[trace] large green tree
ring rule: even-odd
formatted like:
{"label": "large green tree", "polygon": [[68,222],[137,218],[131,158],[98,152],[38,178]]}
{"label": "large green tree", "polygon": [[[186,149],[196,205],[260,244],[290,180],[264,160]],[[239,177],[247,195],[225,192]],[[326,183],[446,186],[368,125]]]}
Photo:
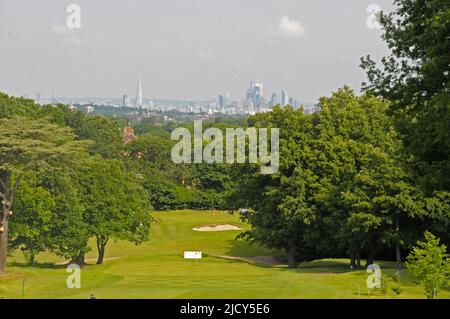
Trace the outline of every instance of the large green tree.
{"label": "large green tree", "polygon": [[436,190],[450,190],[450,114],[450,2],[446,0],[394,0],[395,10],[388,14],[381,14],[381,23],[383,27],[383,38],[391,51],[390,55],[382,59],[380,67],[369,55],[362,59],[362,67],[367,71],[368,82],[363,84],[363,89],[389,100],[391,104],[391,110],[397,121],[397,126],[403,137],[406,149],[410,154],[414,155],[417,180],[421,182],[430,193]]}
{"label": "large green tree", "polygon": [[319,103],[321,111],[313,115],[304,115],[303,111],[277,107],[270,114],[260,114],[250,119],[250,124],[259,127],[278,127],[280,131],[280,168],[277,173],[269,176],[260,175],[256,168],[252,168],[247,165],[236,173],[238,183],[230,202],[236,207],[251,208],[242,217],[254,227],[243,236],[271,247],[285,249],[289,263],[292,267],[298,257],[305,259],[350,254],[353,266],[360,266],[361,255],[365,253],[370,263],[378,251],[395,246],[400,266],[401,260],[400,249],[410,241],[407,235],[411,230],[409,222],[423,213],[420,198],[421,194],[408,178],[404,165],[399,156],[400,143],[390,118],[386,113],[388,105],[370,95],[356,96],[348,87],[335,92],[330,98],[321,98]]}
{"label": "large green tree", "polygon": [[[150,206],[147,193],[138,182],[135,175],[127,173],[122,163],[118,160],[107,160],[96,157],[85,162],[79,172],[78,181],[85,210],[84,215],[84,220],[88,228],[87,238],[95,236],[98,252],[98,264],[103,264],[106,246],[110,239],[122,239],[138,244],[148,240],[151,220],[150,213]],[[84,263],[85,248],[80,253],[77,263]]]}
{"label": "large green tree", "polygon": [[45,188],[50,193],[55,204],[52,210],[51,223],[45,239],[47,249],[55,254],[67,259],[73,259],[86,245],[87,226],[84,221],[84,207],[81,201],[80,191],[77,186],[76,179],[72,176],[77,174],[78,170],[75,168],[69,172],[59,169],[47,169],[43,170],[38,173],[39,181],[39,186]]}
{"label": "large green tree", "polygon": [[50,237],[50,229],[54,221],[52,211],[55,206],[55,202],[48,190],[38,185],[37,176],[33,173],[27,174],[17,193],[17,197],[14,204],[14,209],[17,214],[12,214],[10,222],[10,240],[9,244],[11,249],[15,249],[20,248],[27,260],[28,264],[33,265],[35,262],[35,258],[39,253],[47,250]]}
{"label": "large green tree", "polygon": [[94,140],[94,143],[89,148],[89,152],[92,154],[98,154],[105,158],[117,158],[122,150],[123,143],[119,126],[113,119],[103,116],[86,116],[81,123],[77,123],[74,128],[77,135],[82,139]]}
{"label": "large green tree", "polygon": [[6,265],[8,241],[8,222],[10,215],[18,189],[25,174],[31,170],[42,164],[51,163],[55,165],[63,163],[65,158],[73,159],[78,154],[82,153],[86,146],[86,142],[76,140],[74,134],[70,128],[57,126],[44,119],[32,119],[25,117],[16,117],[0,119],[0,196],[2,207],[0,222],[0,274],[6,273]]}
{"label": "large green tree", "polygon": [[304,115],[302,111],[297,111],[289,107],[284,108],[277,107],[270,113],[257,115],[249,119],[249,126],[256,126],[269,128],[273,127],[280,128],[280,166],[278,172],[272,175],[261,175],[258,164],[236,164],[233,178],[236,180],[236,186],[230,195],[229,206],[236,208],[247,208],[241,212],[241,217],[253,227],[241,236],[253,241],[273,248],[281,249],[285,251],[290,267],[295,267],[300,248],[302,255],[307,253],[303,250],[312,247],[308,243],[315,230],[310,226],[316,218],[316,210],[312,202],[312,197],[318,187],[317,176],[309,166],[314,160],[314,155],[309,147],[313,139],[314,132],[311,117]]}

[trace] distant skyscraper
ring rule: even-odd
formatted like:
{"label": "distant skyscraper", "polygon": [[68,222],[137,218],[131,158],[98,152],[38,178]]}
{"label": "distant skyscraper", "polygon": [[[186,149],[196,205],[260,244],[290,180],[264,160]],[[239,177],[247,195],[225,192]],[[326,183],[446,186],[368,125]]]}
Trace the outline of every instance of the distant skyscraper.
{"label": "distant skyscraper", "polygon": [[141,77],[139,77],[138,82],[137,92],[136,97],[136,107],[141,107],[143,106],[143,102],[142,89]]}
{"label": "distant skyscraper", "polygon": [[220,94],[219,97],[219,104],[220,110],[223,114],[225,110],[225,98],[223,94]]}
{"label": "distant skyscraper", "polygon": [[250,85],[246,92],[245,98],[244,99],[246,104],[249,100],[253,100],[253,81],[250,81]]}
{"label": "distant skyscraper", "polygon": [[288,105],[289,103],[289,97],[285,91],[283,90],[282,89],[281,96],[281,105],[284,106]]}
{"label": "distant skyscraper", "polygon": [[[257,112],[262,110],[266,105],[266,99],[264,98],[263,83],[259,81],[254,81],[256,82],[251,81],[250,83],[250,87],[247,89],[245,97],[243,101],[244,108],[246,105],[247,107],[247,112],[249,113]],[[250,108],[253,110],[250,112],[248,107],[251,103],[252,107]]]}
{"label": "distant skyscraper", "polygon": [[250,99],[250,103],[247,106],[247,114],[252,115],[254,115],[255,114],[254,109],[253,103]]}
{"label": "distant skyscraper", "polygon": [[253,89],[253,105],[259,107],[260,107],[262,103],[263,93],[263,83],[261,82],[256,82]]}
{"label": "distant skyscraper", "polygon": [[124,95],[123,96],[123,101],[122,106],[125,107],[129,107],[130,105],[130,99],[128,95],[126,94]]}
{"label": "distant skyscraper", "polygon": [[277,92],[273,92],[272,96],[271,97],[270,103],[270,107],[273,107],[277,105],[278,103],[279,105],[278,97],[276,93]]}
{"label": "distant skyscraper", "polygon": [[55,89],[52,94],[51,103],[54,104],[58,104],[57,95],[57,93]]}

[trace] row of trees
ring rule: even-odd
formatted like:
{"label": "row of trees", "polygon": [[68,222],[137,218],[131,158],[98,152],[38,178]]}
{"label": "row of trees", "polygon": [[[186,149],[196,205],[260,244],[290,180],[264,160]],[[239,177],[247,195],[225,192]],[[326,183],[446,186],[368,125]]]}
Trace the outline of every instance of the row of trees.
{"label": "row of trees", "polygon": [[390,14],[381,14],[381,23],[384,28],[383,38],[393,53],[381,60],[381,67],[368,56],[363,58],[361,65],[368,75],[368,82],[363,84],[365,94],[359,97],[346,87],[327,98],[322,98],[319,103],[320,113],[313,115],[306,115],[289,107],[275,109],[272,113],[253,116],[249,121],[250,125],[280,128],[280,171],[272,176],[260,176],[256,167],[239,167],[235,179],[239,181],[230,198],[234,208],[244,207],[251,208],[241,216],[254,227],[242,236],[272,247],[286,250],[290,266],[294,266],[297,259],[349,255],[353,266],[359,267],[362,255],[370,265],[375,255],[394,252],[399,270],[402,262],[402,252],[409,249],[428,230],[439,236],[444,242],[449,243],[450,201],[450,103],[450,35],[449,2],[440,0],[422,1],[394,0],[395,10]]}
{"label": "row of trees", "polygon": [[401,142],[394,128],[392,119],[385,113],[389,105],[370,95],[356,96],[348,87],[320,100],[321,113],[306,116],[302,110],[295,110],[290,107],[276,108],[269,114],[259,114],[251,118],[252,125],[259,127],[280,127],[280,167],[278,173],[270,176],[260,175],[257,167],[242,166],[235,176],[240,182],[230,197],[236,208],[243,207],[252,208],[241,216],[254,227],[243,236],[271,247],[285,249],[290,266],[294,266],[298,259],[311,259],[322,257],[350,255],[352,266],[360,267],[362,255],[370,265],[377,253],[383,252],[390,247],[395,249],[399,269],[401,262],[401,251],[414,243],[428,226],[440,220],[433,218],[445,213],[448,208],[433,197],[429,198],[414,184],[407,166],[401,155]]}
{"label": "row of trees", "polygon": [[106,245],[110,239],[124,239],[138,244],[148,239],[151,219],[149,212],[151,207],[147,191],[143,188],[134,172],[128,170],[120,156],[123,145],[118,129],[118,123],[103,117],[87,117],[64,106],[52,106],[40,107],[28,100],[12,98],[0,93],[0,156],[1,160],[0,173],[0,195],[2,202],[0,253],[0,273],[5,272],[8,250],[21,249],[30,263],[34,263],[37,254],[47,250],[78,263],[83,264],[90,238],[95,238],[98,250],[98,263],[103,263]]}
{"label": "row of trees", "polygon": [[34,263],[36,255],[44,251],[50,251],[60,256],[83,264],[85,252],[88,248],[88,240],[95,237],[98,250],[98,264],[103,263],[106,245],[111,238],[127,240],[138,244],[147,239],[150,222],[149,215],[149,206],[145,190],[128,175],[119,160],[104,160],[98,157],[88,159],[82,160],[77,170],[72,168],[70,173],[65,171],[45,168],[41,168],[36,172],[29,172],[25,177],[17,193],[17,198],[14,204],[14,210],[19,214],[13,214],[10,219],[11,223],[10,232],[11,239],[9,248],[23,250],[30,265]]}
{"label": "row of trees", "polygon": [[[31,264],[35,261],[36,255],[43,251],[49,251],[78,263],[83,263],[90,237],[96,239],[99,263],[103,262],[106,245],[110,239],[124,239],[137,243],[147,240],[151,218],[148,214],[150,208],[161,210],[190,208],[203,209],[220,209],[226,207],[225,192],[233,187],[229,166],[221,164],[213,165],[176,165],[171,161],[170,152],[174,142],[170,140],[170,131],[175,127],[172,122],[160,127],[144,121],[135,125],[139,138],[125,145],[119,129],[127,124],[127,119],[115,119],[104,116],[87,116],[80,112],[71,110],[63,105],[54,106],[50,105],[38,106],[32,100],[10,97],[0,92],[0,117],[1,125],[0,156],[2,163],[0,170],[0,193],[3,211],[1,223],[0,260],[0,269],[5,270],[7,251],[22,250]],[[224,124],[210,121],[204,127]],[[186,123],[186,127],[192,130],[192,123]]]}

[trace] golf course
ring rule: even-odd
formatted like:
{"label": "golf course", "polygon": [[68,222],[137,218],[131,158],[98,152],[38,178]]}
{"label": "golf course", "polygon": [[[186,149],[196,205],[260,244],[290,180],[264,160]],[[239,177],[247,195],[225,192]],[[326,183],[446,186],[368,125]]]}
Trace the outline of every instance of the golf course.
{"label": "golf course", "polygon": [[[249,226],[239,221],[239,216],[217,211],[204,211],[181,210],[165,212],[154,212],[150,240],[138,246],[128,242],[110,242],[107,247],[104,265],[95,265],[97,251],[93,241],[91,245],[92,249],[86,256],[87,265],[81,269],[81,289],[69,289],[66,284],[66,279],[70,274],[66,272],[65,261],[48,253],[38,255],[36,266],[26,266],[22,253],[16,252],[9,260],[8,273],[0,278],[0,298],[76,298],[87,299],[92,293],[97,298],[355,298],[424,298],[423,287],[415,283],[409,276],[407,270],[403,271],[399,282],[394,281],[395,266],[393,262],[376,261],[381,268],[383,280],[387,283],[385,291],[368,294],[366,281],[369,274],[365,270],[351,271],[348,259],[331,259],[300,263],[299,269],[288,269],[279,252],[249,244],[246,240],[236,239],[237,235]],[[204,257],[199,260],[183,259],[183,251],[201,251]],[[218,225],[229,225],[238,226],[239,230],[228,230],[212,231]],[[450,298],[450,290],[439,290],[439,298]],[[398,295],[391,289],[400,286],[403,291]],[[196,231],[192,229],[209,226],[209,231]]]}

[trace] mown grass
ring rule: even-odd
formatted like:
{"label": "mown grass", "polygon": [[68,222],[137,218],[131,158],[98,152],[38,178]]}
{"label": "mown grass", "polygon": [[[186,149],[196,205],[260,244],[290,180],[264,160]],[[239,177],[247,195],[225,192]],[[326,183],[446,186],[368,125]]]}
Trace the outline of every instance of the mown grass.
{"label": "mown grass", "polygon": [[[395,272],[393,262],[378,262],[387,283],[386,295],[380,292],[369,297],[366,286],[367,273],[363,270],[359,271],[350,271],[347,259],[334,259],[320,260],[301,264],[298,269],[292,270],[283,265],[279,266],[256,265],[250,262],[224,259],[218,256],[237,256],[241,257],[264,256],[277,256],[278,252],[254,245],[249,245],[246,241],[234,239],[240,231],[208,232],[194,232],[192,227],[214,224],[232,224],[245,228],[249,228],[235,216],[222,212],[185,210],[170,212],[155,212],[153,215],[156,220],[153,226],[150,241],[138,246],[125,242],[111,242],[107,248],[107,258],[120,257],[116,259],[107,259],[103,265],[95,265],[96,251],[92,251],[86,256],[91,264],[82,268],[81,289],[69,289],[66,285],[67,272],[64,266],[58,266],[54,264],[62,261],[57,257],[46,253],[39,256],[38,265],[31,267],[23,265],[23,258],[19,253],[11,257],[7,275],[0,277],[0,298],[88,298],[92,292],[98,298],[424,298],[423,287],[414,283],[405,270],[400,283],[404,290],[398,297],[390,288],[398,286],[391,277]],[[182,259],[184,250],[201,250],[205,257],[198,261]],[[450,291],[445,289],[439,292],[439,298],[450,298]]]}

